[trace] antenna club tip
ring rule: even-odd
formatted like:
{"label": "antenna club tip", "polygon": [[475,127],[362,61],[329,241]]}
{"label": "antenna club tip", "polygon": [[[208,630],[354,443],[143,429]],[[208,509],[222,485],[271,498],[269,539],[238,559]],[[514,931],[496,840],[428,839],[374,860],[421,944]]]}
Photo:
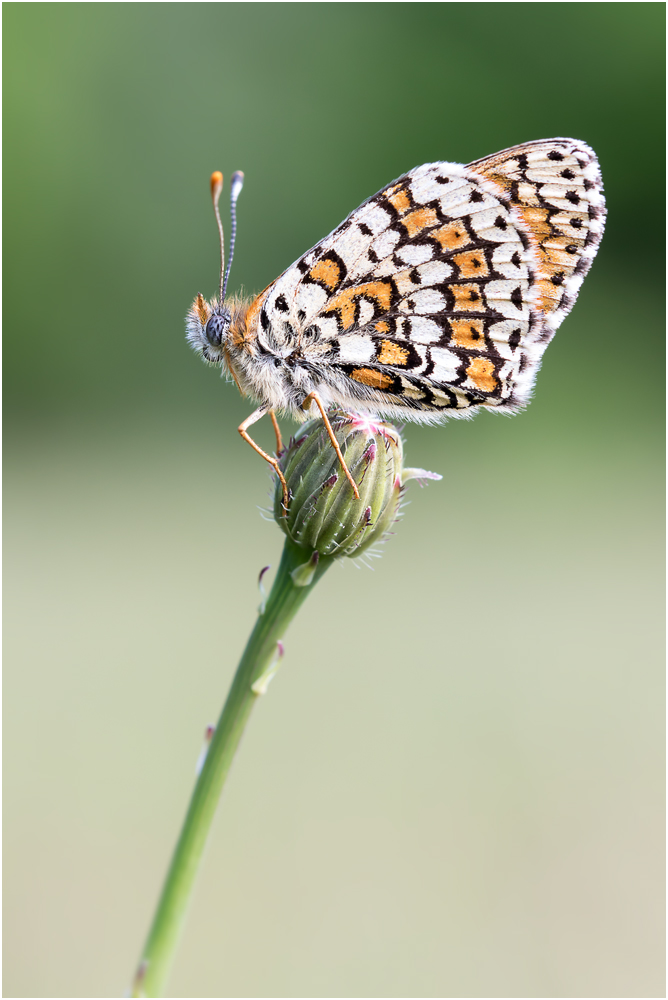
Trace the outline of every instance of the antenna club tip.
{"label": "antenna club tip", "polygon": [[223,174],[219,171],[214,171],[211,176],[210,181],[211,194],[215,201],[219,197],[223,186]]}
{"label": "antenna club tip", "polygon": [[241,171],[235,171],[232,177],[231,182],[231,192],[233,197],[239,194],[243,186],[244,180],[244,173]]}

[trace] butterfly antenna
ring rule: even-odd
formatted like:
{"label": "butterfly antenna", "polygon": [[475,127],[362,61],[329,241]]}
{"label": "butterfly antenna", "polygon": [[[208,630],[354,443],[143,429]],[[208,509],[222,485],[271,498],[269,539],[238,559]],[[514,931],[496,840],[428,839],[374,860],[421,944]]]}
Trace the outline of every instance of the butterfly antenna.
{"label": "butterfly antenna", "polygon": [[210,182],[211,193],[215,215],[219,233],[221,261],[220,272],[220,288],[219,305],[222,305],[224,293],[224,233],[218,205],[223,186],[223,175],[220,171],[216,171],[211,175]]}
{"label": "butterfly antenna", "polygon": [[227,266],[224,277],[221,284],[221,304],[224,299],[233,258],[236,236],[237,221],[236,218],[236,205],[238,197],[242,189],[244,180],[244,174],[240,171],[236,171],[233,175],[231,181],[230,207],[231,221],[231,225],[230,248]]}

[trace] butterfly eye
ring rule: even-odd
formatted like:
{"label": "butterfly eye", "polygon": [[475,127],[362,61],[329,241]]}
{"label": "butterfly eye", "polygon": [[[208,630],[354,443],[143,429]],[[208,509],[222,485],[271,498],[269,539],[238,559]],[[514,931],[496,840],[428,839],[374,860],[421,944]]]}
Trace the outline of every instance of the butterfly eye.
{"label": "butterfly eye", "polygon": [[205,330],[205,336],[211,346],[219,347],[229,328],[230,322],[230,316],[225,312],[221,313],[219,312],[213,314],[208,321]]}

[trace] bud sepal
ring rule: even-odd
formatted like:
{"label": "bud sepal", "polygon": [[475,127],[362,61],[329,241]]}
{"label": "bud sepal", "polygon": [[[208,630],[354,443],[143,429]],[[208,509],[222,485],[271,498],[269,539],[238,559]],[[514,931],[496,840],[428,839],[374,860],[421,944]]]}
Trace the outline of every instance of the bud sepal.
{"label": "bud sepal", "polygon": [[308,551],[329,557],[356,557],[385,536],[398,514],[405,480],[409,478],[442,478],[436,474],[403,469],[403,446],[400,434],[391,423],[336,411],[329,415],[332,429],[359,493],[357,499],[336,455],[324,423],[320,418],[306,422],[280,456],[279,463],[288,486],[290,497],[287,512],[283,506],[281,484],[277,483],[274,500],[274,518],[293,543]]}

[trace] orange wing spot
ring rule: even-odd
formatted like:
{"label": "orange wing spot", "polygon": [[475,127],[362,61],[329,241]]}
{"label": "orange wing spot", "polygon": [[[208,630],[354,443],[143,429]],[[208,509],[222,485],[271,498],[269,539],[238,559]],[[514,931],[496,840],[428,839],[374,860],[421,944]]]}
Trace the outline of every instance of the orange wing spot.
{"label": "orange wing spot", "polygon": [[518,206],[519,211],[531,234],[539,244],[552,235],[552,228],[549,222],[549,212],[546,208],[526,206]]}
{"label": "orange wing spot", "polygon": [[211,314],[210,308],[201,294],[198,294],[193,304],[193,308],[202,326],[206,326]]}
{"label": "orange wing spot", "polygon": [[388,340],[383,340],[381,344],[381,350],[378,356],[378,363],[398,366],[406,366],[410,351],[393,342]]}
{"label": "orange wing spot", "polygon": [[[519,210],[534,242],[537,260],[537,304],[539,309],[546,313],[556,310],[563,297],[563,284],[554,284],[551,279],[556,276],[567,277],[571,275],[580,257],[580,247],[572,238],[559,234],[558,230],[552,223],[547,209],[520,205]],[[577,251],[569,254],[565,247],[576,245]]]}
{"label": "orange wing spot", "polygon": [[538,309],[545,313],[548,313],[556,309],[560,304],[563,294],[563,287],[554,285],[550,279],[544,279],[536,282],[537,294],[536,302]]}
{"label": "orange wing spot", "polygon": [[491,392],[497,387],[498,381],[494,375],[494,365],[492,361],[482,358],[474,358],[466,369],[466,373],[473,384],[482,391]]}
{"label": "orange wing spot", "polygon": [[390,329],[390,325],[385,321],[381,321],[374,325],[376,330],[382,333],[387,333]]}
{"label": "orange wing spot", "polygon": [[405,189],[402,189],[388,197],[388,200],[398,212],[403,214],[405,212],[410,208],[411,204],[409,196]]}
{"label": "orange wing spot", "polygon": [[489,275],[489,269],[484,255],[481,250],[473,250],[455,255],[452,259],[459,269],[459,276],[465,278],[483,277]]}
{"label": "orange wing spot", "polygon": [[483,166],[476,164],[475,172],[482,175],[505,191],[510,192],[514,181],[520,181],[522,177],[521,167],[516,156],[508,158],[508,154],[504,152],[485,158]]}
{"label": "orange wing spot", "polygon": [[465,283],[467,284],[453,285],[448,286],[454,297],[454,311],[459,312],[479,312],[484,311],[486,307],[480,287],[474,283]]}
{"label": "orange wing spot", "polygon": [[309,272],[312,279],[323,283],[328,286],[333,291],[341,281],[341,273],[340,268],[336,262],[330,259],[326,259],[317,262]]}
{"label": "orange wing spot", "polygon": [[452,332],[451,343],[456,346],[468,349],[474,349],[484,351],[486,348],[484,337],[484,325],[482,320],[461,320],[451,319],[449,322]]}
{"label": "orange wing spot", "polygon": [[505,191],[511,191],[513,180],[509,175],[512,171],[512,166],[514,163],[516,176],[519,177],[519,166],[516,161],[508,161],[511,168],[507,173],[492,169],[482,170],[476,168],[476,173],[480,173]]}
{"label": "orange wing spot", "polygon": [[574,269],[574,265],[579,259],[579,255],[574,254],[570,254],[563,248],[546,245],[543,249],[542,258],[543,262],[547,265],[548,272],[552,273],[552,267],[554,267],[554,271],[566,272],[569,276]]}
{"label": "orange wing spot", "polygon": [[391,299],[391,286],[389,282],[377,281],[363,284],[347,289],[330,299],[322,313],[328,313],[339,310],[343,329],[347,329],[354,323],[355,313],[355,298],[363,297],[375,300],[382,311],[389,311]]}
{"label": "orange wing spot", "polygon": [[373,388],[384,389],[389,387],[392,383],[393,379],[389,376],[375,370],[367,368],[359,368],[352,371],[351,376],[354,380]]}
{"label": "orange wing spot", "polygon": [[[571,239],[567,236],[559,236],[555,235],[545,240],[542,246],[543,257],[550,270],[550,265],[556,265],[557,270],[565,271],[568,275],[572,273],[580,257],[584,241]],[[570,248],[571,252],[566,248]]]}
{"label": "orange wing spot", "polygon": [[438,217],[436,211],[432,208],[421,208],[415,210],[404,217],[401,222],[406,229],[410,239],[425,229],[435,225],[438,221]]}
{"label": "orange wing spot", "polygon": [[430,237],[438,241],[444,251],[459,249],[471,244],[472,240],[463,223],[457,221],[453,221],[430,233]]}

